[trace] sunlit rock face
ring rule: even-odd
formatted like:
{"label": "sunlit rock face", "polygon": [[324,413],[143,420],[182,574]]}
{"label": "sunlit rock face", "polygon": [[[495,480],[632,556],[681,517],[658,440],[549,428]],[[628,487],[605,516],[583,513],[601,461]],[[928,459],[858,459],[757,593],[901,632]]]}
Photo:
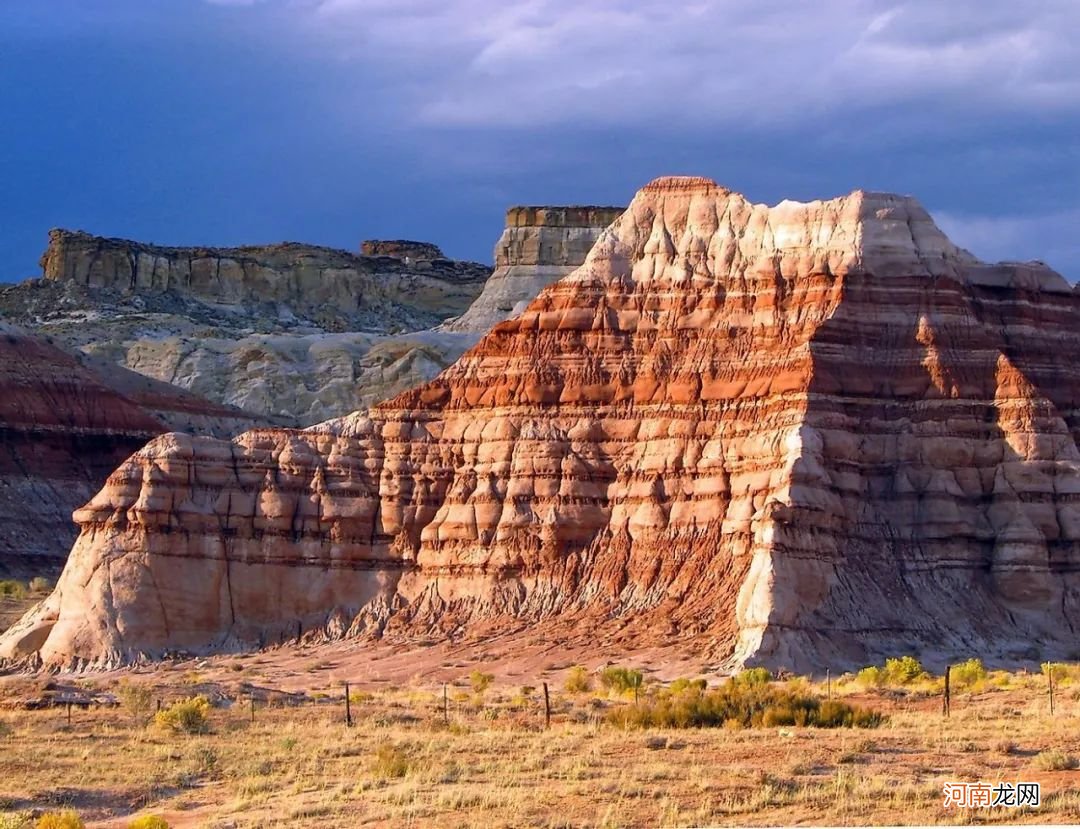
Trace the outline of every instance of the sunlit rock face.
{"label": "sunlit rock face", "polygon": [[986,266],[947,240],[913,199],[859,191],[830,201],[757,205],[707,179],[675,177],[650,182],[598,239],[583,265],[545,289],[517,316],[499,324],[441,376],[372,409],[301,431],[259,430],[229,442],[168,435],[154,440],[118,469],[76,517],[82,531],[56,592],[0,641],[0,656],[59,664],[111,664],[180,651],[252,648],[290,636],[467,636],[571,630],[598,642],[611,630],[631,630],[636,648],[699,656],[725,666],[763,664],[802,671],[845,668],[904,651],[935,661],[974,653],[988,659],[1060,658],[1077,648],[1080,548],[1078,302],[1067,282],[1040,264]]}
{"label": "sunlit rock face", "polygon": [[620,207],[574,206],[518,206],[507,209],[505,228],[494,249],[495,269],[478,298],[463,315],[443,326],[448,330],[485,332],[496,324],[521,312],[546,286],[568,274],[581,265],[601,233],[625,211]]}

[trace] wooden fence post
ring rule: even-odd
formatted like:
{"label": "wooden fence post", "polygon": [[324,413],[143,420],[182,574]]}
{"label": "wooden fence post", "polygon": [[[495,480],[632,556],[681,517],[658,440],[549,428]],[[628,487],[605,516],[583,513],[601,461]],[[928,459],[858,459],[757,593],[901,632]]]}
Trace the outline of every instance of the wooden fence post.
{"label": "wooden fence post", "polygon": [[353,721],[351,711],[351,705],[349,685],[346,681],[344,685],[345,693],[345,700],[346,722],[347,727],[353,727]]}
{"label": "wooden fence post", "polygon": [[944,677],[943,710],[943,716],[950,717],[951,699],[951,665],[947,665]]}
{"label": "wooden fence post", "polygon": [[447,684],[443,683],[443,710],[444,724],[448,725],[449,721],[448,689]]}
{"label": "wooden fence post", "polygon": [[826,671],[827,691],[827,699],[831,700],[831,669],[827,667]]}
{"label": "wooden fence post", "polygon": [[72,704],[69,700],[67,703],[67,725],[70,727],[72,718]]}
{"label": "wooden fence post", "polygon": [[250,719],[251,723],[255,723],[255,699],[254,694],[250,694]]}
{"label": "wooden fence post", "polygon": [[1050,714],[1053,718],[1055,710],[1054,691],[1053,662],[1047,664],[1049,703]]}
{"label": "wooden fence post", "polygon": [[548,685],[545,681],[543,684],[545,719],[545,729],[550,729],[550,719],[551,715],[550,706],[550,701]]}

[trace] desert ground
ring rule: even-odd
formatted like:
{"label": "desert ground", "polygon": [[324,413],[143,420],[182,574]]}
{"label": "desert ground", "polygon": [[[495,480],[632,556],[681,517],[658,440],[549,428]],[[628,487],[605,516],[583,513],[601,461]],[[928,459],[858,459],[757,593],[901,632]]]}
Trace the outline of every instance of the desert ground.
{"label": "desert ground", "polygon": [[[576,667],[551,660],[529,678],[520,666],[489,652],[492,667],[430,647],[415,661],[402,651],[298,643],[255,654],[178,661],[107,673],[43,675],[11,674],[0,679],[0,827],[34,827],[43,815],[77,814],[87,827],[127,827],[138,817],[157,815],[171,827],[634,827],[706,825],[1080,823],[1080,667],[1060,666],[1052,717],[1043,673],[991,671],[954,679],[950,717],[942,716],[942,678],[925,675],[895,683],[880,671],[813,682],[799,676],[770,682],[769,687],[834,698],[884,714],[877,728],[779,726],[687,728],[624,727],[617,714],[672,693],[671,677],[656,668],[645,670],[638,691],[603,686],[602,662]],[[1043,802],[1038,809],[959,809],[942,805],[945,782],[1040,782]],[[156,714],[180,701],[202,696],[204,717],[188,730]],[[350,680],[351,727],[346,724],[344,680]],[[542,686],[549,688],[551,721],[546,729]],[[418,675],[406,675],[409,664],[422,666]]]}

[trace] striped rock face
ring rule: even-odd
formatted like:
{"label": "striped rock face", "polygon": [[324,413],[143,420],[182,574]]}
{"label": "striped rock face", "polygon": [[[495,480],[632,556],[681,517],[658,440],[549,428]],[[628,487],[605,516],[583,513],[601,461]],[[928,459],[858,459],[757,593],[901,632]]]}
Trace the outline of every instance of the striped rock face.
{"label": "striped rock face", "polygon": [[463,315],[445,323],[442,328],[449,331],[484,333],[498,323],[522,312],[543,288],[569,274],[582,264],[598,238],[607,227],[621,216],[626,208],[587,206],[519,206],[509,208],[506,215],[506,225],[494,249],[495,269],[485,283],[482,292]]}
{"label": "striped rock face", "polygon": [[647,185],[597,242],[582,267],[544,290],[519,316],[500,324],[437,379],[370,410],[302,431],[255,431],[228,442],[169,435],[156,439],[125,463],[76,518],[82,531],[55,594],[0,641],[0,656],[59,664],[111,664],[165,653],[258,647],[301,629],[313,636],[495,636],[511,631],[599,642],[611,630],[629,631],[638,649],[670,649],[728,665],[763,664],[802,671],[855,665],[904,651],[935,661],[971,653],[990,659],[1056,658],[1076,649],[1080,609],[1079,303],[1065,279],[1038,264],[987,266],[951,243],[913,199],[861,192],[829,201],[758,206],[704,178],[664,178]]}

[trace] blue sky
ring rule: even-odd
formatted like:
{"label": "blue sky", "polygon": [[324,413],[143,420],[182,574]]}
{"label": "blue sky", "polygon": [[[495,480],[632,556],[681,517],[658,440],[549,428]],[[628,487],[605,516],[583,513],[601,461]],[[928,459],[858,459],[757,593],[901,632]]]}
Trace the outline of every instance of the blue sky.
{"label": "blue sky", "polygon": [[489,261],[506,206],[517,203],[626,203],[637,188],[658,174],[705,174],[759,202],[834,196],[858,187],[916,194],[954,239],[985,259],[1044,259],[1074,281],[1080,280],[1080,48],[1080,4],[1071,0],[1020,3],[997,0],[817,0],[566,0],[0,0],[0,280],[34,276],[49,227],[62,226],[168,244],[243,244],[291,239],[354,249],[364,237],[406,237],[435,241],[453,256]]}

